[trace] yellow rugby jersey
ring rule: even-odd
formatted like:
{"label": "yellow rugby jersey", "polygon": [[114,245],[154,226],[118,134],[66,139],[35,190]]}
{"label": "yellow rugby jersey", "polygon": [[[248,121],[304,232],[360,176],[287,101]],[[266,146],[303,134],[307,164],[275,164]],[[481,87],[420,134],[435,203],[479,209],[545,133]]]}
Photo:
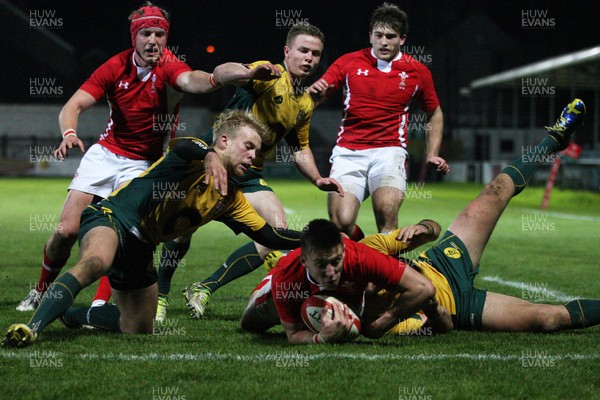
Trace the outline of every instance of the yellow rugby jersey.
{"label": "yellow rugby jersey", "polygon": [[[422,260],[409,260],[412,264],[420,268],[421,272],[426,278],[430,280],[436,289],[436,301],[450,311],[451,315],[456,315],[456,305],[455,300],[448,282],[445,276],[428,263]],[[398,229],[386,234],[377,234],[366,237],[359,241],[377,250],[382,253],[394,256],[398,256],[402,251],[406,249],[407,245],[400,241],[396,240],[400,229]],[[390,294],[383,290],[379,293],[381,297],[388,297]]]}
{"label": "yellow rugby jersey", "polygon": [[[275,133],[273,142],[267,143],[263,142],[261,149],[253,165],[261,170],[263,163],[275,146],[281,139],[285,139],[293,152],[309,148],[309,131],[310,121],[314,108],[314,104],[309,94],[305,92],[304,87],[295,88],[290,76],[287,72],[283,63],[277,65],[284,71],[280,77],[269,81],[251,80],[245,85],[239,88],[225,109],[240,109],[250,111],[255,115]],[[251,70],[260,65],[269,63],[269,61],[257,61],[248,65]]]}
{"label": "yellow rugby jersey", "polygon": [[[184,160],[172,151],[168,152],[140,176],[132,180],[124,187],[114,192],[99,204],[108,212],[113,212],[116,219],[129,231],[156,245],[194,231],[201,226],[213,220],[224,222],[237,234],[244,228],[256,231],[266,225],[266,221],[257,213],[239,190],[231,185],[227,196],[221,196],[214,188],[212,178],[207,186],[203,182],[205,173],[203,160]],[[169,150],[176,141],[187,140],[200,146],[206,145],[198,139],[180,138],[172,140],[169,144]]]}

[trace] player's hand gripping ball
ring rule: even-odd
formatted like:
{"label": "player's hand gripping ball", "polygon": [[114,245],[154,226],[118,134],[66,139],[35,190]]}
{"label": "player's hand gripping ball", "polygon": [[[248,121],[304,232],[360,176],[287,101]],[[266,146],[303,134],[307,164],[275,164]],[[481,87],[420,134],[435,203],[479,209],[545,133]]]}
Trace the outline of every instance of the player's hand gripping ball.
{"label": "player's hand gripping ball", "polygon": [[[322,309],[328,304],[332,304],[337,303],[341,304],[344,308],[348,308],[350,317],[352,324],[350,330],[348,331],[345,340],[350,341],[358,337],[361,331],[361,322],[358,316],[351,307],[350,307],[334,297],[325,295],[314,295],[305,300],[301,307],[301,316],[303,321],[310,330],[315,333],[319,333],[321,329],[321,323]],[[329,315],[334,311],[328,310]]]}

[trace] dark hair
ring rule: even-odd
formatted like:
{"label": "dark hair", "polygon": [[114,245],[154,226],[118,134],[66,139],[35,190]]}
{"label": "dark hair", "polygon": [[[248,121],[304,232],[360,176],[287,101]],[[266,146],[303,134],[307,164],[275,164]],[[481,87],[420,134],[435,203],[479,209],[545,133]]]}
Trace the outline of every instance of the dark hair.
{"label": "dark hair", "polygon": [[155,5],[151,2],[147,1],[141,5],[138,9],[131,12],[128,18],[129,21],[131,21],[135,15],[143,15],[142,7],[155,7],[159,9],[163,16],[167,21],[168,22],[170,22],[169,15],[169,13],[164,9]]}
{"label": "dark hair", "polygon": [[286,45],[289,47],[296,36],[303,34],[316,37],[320,39],[320,40],[324,45],[324,35],[319,28],[315,26],[308,23],[297,23],[292,26],[288,32],[286,40]]}
{"label": "dark hair", "polygon": [[316,219],[309,222],[307,226],[305,227],[300,239],[302,252],[306,255],[315,253],[319,254],[327,252],[339,245],[342,244],[342,237],[338,228],[333,222],[323,219]]}
{"label": "dark hair", "polygon": [[376,8],[372,14],[369,29],[370,33],[378,26],[389,27],[395,31],[398,32],[401,37],[406,35],[408,32],[408,19],[407,14],[396,5],[389,3],[383,3],[382,5]]}

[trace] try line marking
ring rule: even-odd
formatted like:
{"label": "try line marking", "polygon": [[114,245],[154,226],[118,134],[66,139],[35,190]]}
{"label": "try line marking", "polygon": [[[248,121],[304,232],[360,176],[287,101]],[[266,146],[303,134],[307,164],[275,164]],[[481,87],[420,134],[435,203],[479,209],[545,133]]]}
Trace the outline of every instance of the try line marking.
{"label": "try line marking", "polygon": [[600,217],[596,217],[587,215],[582,215],[560,212],[550,211],[546,211],[537,209],[519,208],[515,208],[511,210],[514,211],[521,212],[526,211],[529,213],[539,214],[543,214],[554,217],[559,218],[570,220],[578,221],[595,222],[600,222]]}
{"label": "try line marking", "polygon": [[525,282],[505,280],[497,276],[482,276],[482,280],[497,283],[502,285],[520,289],[533,301],[548,301],[567,302],[582,298],[580,297],[574,297],[559,291],[548,289],[546,285],[533,282]]}
{"label": "try line marking", "polygon": [[[545,360],[564,361],[600,360],[600,354],[561,354],[553,355],[545,353],[536,356],[525,353],[520,355],[512,354],[505,355],[497,354],[474,354],[468,353],[446,354],[423,354],[409,355],[387,354],[346,353],[324,354],[302,354],[296,351],[283,351],[274,353],[260,354],[250,354],[244,355],[240,354],[212,352],[193,354],[180,353],[164,354],[152,353],[139,355],[137,354],[111,353],[95,354],[91,353],[85,354],[68,354],[66,358],[88,360],[125,361],[141,362],[150,361],[230,361],[253,362],[271,362],[287,358],[307,360],[336,360],[345,359],[371,362],[392,360],[407,361],[440,361],[464,359],[482,361],[519,361],[525,358],[538,357]],[[51,358],[63,358],[63,353],[36,350],[36,351],[0,351],[0,358],[11,359],[21,359],[38,358],[46,353],[51,354]]]}

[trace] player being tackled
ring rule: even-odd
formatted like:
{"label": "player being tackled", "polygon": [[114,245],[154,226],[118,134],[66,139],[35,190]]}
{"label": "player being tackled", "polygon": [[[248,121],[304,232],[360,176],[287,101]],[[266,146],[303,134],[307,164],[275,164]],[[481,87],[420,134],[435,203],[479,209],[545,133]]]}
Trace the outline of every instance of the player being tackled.
{"label": "player being tackled", "polygon": [[[479,262],[496,223],[512,198],[523,190],[539,166],[542,157],[520,157],[507,166],[456,218],[438,243],[412,263],[428,277],[433,273],[441,275],[441,279],[431,279],[436,289],[436,300],[452,314],[453,329],[467,330],[546,332],[585,328],[600,324],[600,300],[577,299],[562,305],[532,303],[522,299],[475,288],[473,282],[479,270]],[[547,127],[548,136],[530,150],[531,154],[542,155],[555,153],[567,147],[576,128],[584,122],[586,111],[584,101],[576,99],[565,107],[555,125]],[[367,299],[363,323],[375,319],[388,308],[393,306],[398,293],[386,293],[372,287],[373,296]],[[390,254],[397,253],[394,241],[379,235],[374,235],[380,244],[378,250]],[[390,333],[402,333],[404,322],[400,322]],[[419,333],[428,334],[427,330],[412,327]]]}

